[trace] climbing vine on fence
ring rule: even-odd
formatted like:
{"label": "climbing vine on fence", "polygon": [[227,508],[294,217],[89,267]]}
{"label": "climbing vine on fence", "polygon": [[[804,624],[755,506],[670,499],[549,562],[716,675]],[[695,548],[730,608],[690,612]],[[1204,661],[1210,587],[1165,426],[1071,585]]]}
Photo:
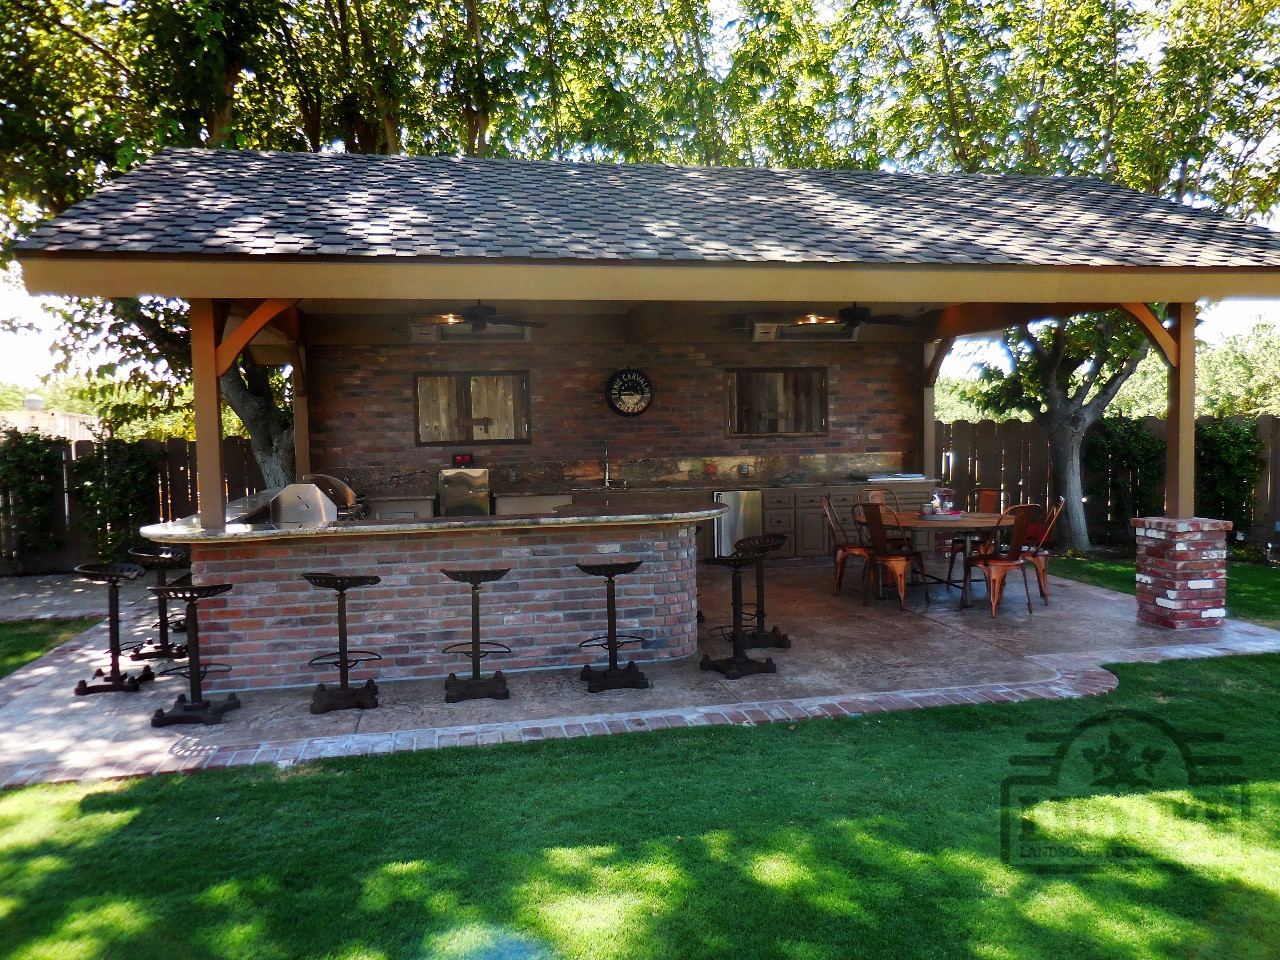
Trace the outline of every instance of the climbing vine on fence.
{"label": "climbing vine on fence", "polygon": [[158,515],[158,476],[161,454],[144,444],[124,441],[108,436],[97,438],[91,452],[79,457],[73,464],[74,489],[83,508],[83,526],[92,540],[98,559],[109,562],[124,559],[128,549],[141,543],[138,527],[155,521]]}
{"label": "climbing vine on fence", "polygon": [[1108,505],[1107,515],[1113,526],[1119,527],[1127,537],[1130,517],[1162,513],[1165,466],[1165,443],[1151,432],[1141,421],[1111,417],[1103,419],[1089,437],[1085,449],[1085,465],[1097,477],[1089,492],[1090,496]]}
{"label": "climbing vine on fence", "polygon": [[1252,419],[1223,418],[1197,421],[1196,429],[1196,513],[1200,516],[1233,521],[1238,532],[1247,532],[1253,521],[1255,489],[1264,467],[1262,457],[1264,445],[1257,433],[1256,424]]}
{"label": "climbing vine on fence", "polygon": [[33,431],[26,432],[11,428],[5,430],[0,441],[0,497],[3,501],[5,559],[11,572],[22,572],[24,562],[31,554],[57,548],[56,522],[63,514],[63,468],[66,439],[47,437]]}

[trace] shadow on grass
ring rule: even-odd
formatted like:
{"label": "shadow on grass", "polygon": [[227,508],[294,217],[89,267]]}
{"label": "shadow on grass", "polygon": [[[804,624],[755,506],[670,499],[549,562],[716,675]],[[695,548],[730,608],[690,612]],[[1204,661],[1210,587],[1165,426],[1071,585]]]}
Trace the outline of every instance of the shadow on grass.
{"label": "shadow on grass", "polygon": [[[0,941],[7,957],[130,958],[612,958],[908,958],[1274,957],[1280,901],[1280,828],[1275,817],[1280,656],[1123,668],[1123,687],[1105,703],[1099,700],[967,708],[749,729],[719,728],[478,750],[466,749],[86,786],[29,789],[0,796]],[[1031,731],[1065,728],[1116,704],[1159,713],[1171,723],[1226,727],[1261,812],[1245,823],[1213,825],[1185,819],[1178,791],[1104,790],[1076,781],[1074,803],[1141,813],[1139,826],[1101,841],[1142,853],[1142,860],[1071,877],[1017,870],[999,859],[1000,784]],[[1054,840],[1083,847],[1099,843],[1087,815]],[[1210,844],[1215,829],[1232,844]]]}

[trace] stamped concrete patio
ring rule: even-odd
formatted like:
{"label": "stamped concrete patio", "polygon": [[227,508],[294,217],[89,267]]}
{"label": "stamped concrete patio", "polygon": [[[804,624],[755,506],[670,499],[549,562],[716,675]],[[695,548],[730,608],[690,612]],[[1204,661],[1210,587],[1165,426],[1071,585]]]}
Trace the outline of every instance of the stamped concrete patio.
{"label": "stamped concrete patio", "polygon": [[[779,672],[732,681],[698,669],[697,659],[644,667],[653,687],[588,695],[574,670],[510,674],[512,699],[445,705],[441,680],[384,682],[378,710],[309,714],[309,690],[251,691],[221,726],[149,727],[149,716],[186,688],[182,678],[164,677],[137,693],[74,697],[74,683],[105,663],[106,627],[104,623],[0,681],[0,784],[6,786],[340,756],[733,723],[758,723],[948,705],[1092,695],[1111,690],[1116,680],[1101,664],[1280,651],[1280,632],[1234,621],[1219,629],[1176,633],[1136,623],[1134,598],[1072,581],[1052,580],[1052,606],[1028,614],[1019,586],[1008,591],[998,619],[991,620],[984,595],[967,611],[958,610],[958,592],[935,588],[929,606],[914,588],[905,614],[890,600],[863,607],[857,580],[834,598],[825,567],[785,566],[770,570],[769,610],[794,641],[792,649],[771,651]],[[710,626],[728,619],[728,580],[723,571],[709,568],[701,572],[701,602]],[[144,597],[131,590],[126,608],[126,636],[146,637],[155,611]],[[704,628],[699,651],[722,655],[728,644],[708,637]],[[85,585],[76,583],[76,610],[82,612]],[[328,636],[316,640],[317,651],[330,643]]]}

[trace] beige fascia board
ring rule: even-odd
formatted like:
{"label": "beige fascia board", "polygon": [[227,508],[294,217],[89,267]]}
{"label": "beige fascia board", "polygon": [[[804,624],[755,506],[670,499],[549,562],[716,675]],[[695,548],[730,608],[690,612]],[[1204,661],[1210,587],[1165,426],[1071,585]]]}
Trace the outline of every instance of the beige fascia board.
{"label": "beige fascia board", "polygon": [[645,264],[377,261],[259,261],[220,259],[87,258],[20,256],[26,288],[33,294],[107,297],[149,295],[186,298],[303,298],[510,300],[832,302],[840,300],[886,302],[1178,302],[1235,297],[1280,299],[1280,268],[1232,269],[1043,268],[996,266],[889,266],[805,264]]}

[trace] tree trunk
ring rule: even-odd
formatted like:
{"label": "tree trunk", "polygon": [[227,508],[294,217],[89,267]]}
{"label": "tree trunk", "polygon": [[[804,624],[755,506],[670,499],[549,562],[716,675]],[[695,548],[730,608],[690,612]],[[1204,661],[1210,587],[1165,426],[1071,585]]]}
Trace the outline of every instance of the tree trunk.
{"label": "tree trunk", "polygon": [[1045,422],[1048,429],[1050,456],[1054,487],[1058,495],[1065,498],[1065,507],[1058,526],[1060,540],[1067,549],[1082,551],[1089,550],[1090,543],[1083,503],[1082,470],[1082,448],[1085,431],[1067,424],[1050,420]]}
{"label": "tree trunk", "polygon": [[244,424],[254,456],[267,487],[281,487],[294,481],[294,425],[286,420],[272,393],[268,368],[258,366],[245,357],[219,378],[223,398]]}

